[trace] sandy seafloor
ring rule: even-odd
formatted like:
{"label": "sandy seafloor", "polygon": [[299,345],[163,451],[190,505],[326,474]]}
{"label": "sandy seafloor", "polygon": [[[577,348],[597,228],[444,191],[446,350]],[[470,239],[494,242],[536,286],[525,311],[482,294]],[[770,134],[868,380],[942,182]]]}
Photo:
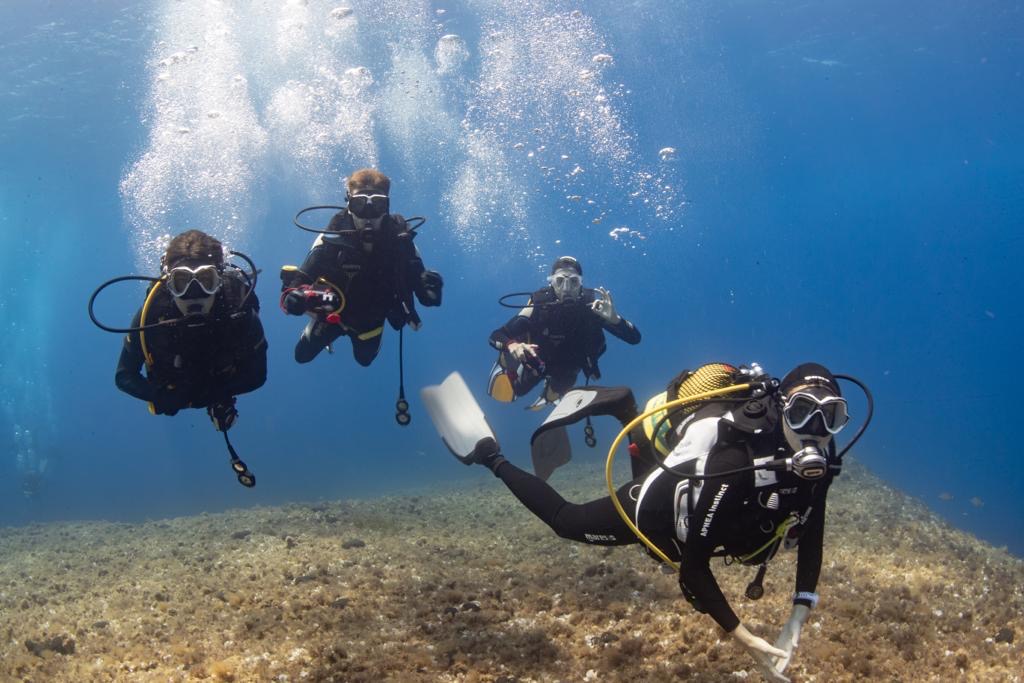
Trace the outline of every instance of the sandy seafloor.
{"label": "sandy seafloor", "polygon": [[[75,522],[0,529],[0,680],[37,681],[575,681],[762,680],[750,661],[706,616],[694,613],[681,597],[675,580],[635,547],[609,549],[562,541],[518,504],[500,482],[487,475],[460,487],[365,500],[323,501],[137,523]],[[946,525],[917,502],[887,487],[853,462],[831,489],[820,605],[811,615],[790,673],[795,681],[1024,681],[1024,562]],[[754,568],[714,565],[721,584],[749,629],[773,641],[789,613],[795,553],[784,553],[770,565],[763,599],[755,603],[741,596]],[[602,492],[603,470],[594,463],[563,468],[551,480],[571,499],[581,502]]]}

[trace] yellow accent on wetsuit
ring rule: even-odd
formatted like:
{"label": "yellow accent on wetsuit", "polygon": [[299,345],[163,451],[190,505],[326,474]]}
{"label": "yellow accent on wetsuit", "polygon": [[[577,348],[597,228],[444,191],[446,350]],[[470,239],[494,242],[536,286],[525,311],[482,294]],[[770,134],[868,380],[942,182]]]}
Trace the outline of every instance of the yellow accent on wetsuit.
{"label": "yellow accent on wetsuit", "polygon": [[372,330],[358,334],[356,338],[361,341],[364,341],[381,335],[383,331],[383,325]]}

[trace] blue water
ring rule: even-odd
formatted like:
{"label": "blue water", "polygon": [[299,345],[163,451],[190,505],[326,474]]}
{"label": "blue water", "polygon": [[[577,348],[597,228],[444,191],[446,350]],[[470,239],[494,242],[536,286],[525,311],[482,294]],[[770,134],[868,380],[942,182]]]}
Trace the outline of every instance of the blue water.
{"label": "blue water", "polygon": [[[443,450],[416,390],[458,369],[481,397],[493,355],[485,339],[511,312],[496,305],[498,295],[539,287],[550,261],[566,252],[582,260],[587,286],[604,285],[645,337],[637,348],[611,340],[602,364],[605,384],[630,384],[639,396],[653,394],[680,369],[711,361],[758,362],[778,375],[807,359],[862,378],[876,392],[877,420],[853,453],[892,485],[924,501],[953,524],[1024,556],[1024,472],[1017,443],[1021,312],[1017,292],[1024,212],[1024,10],[1009,2],[587,2],[476,0],[457,2],[219,2],[162,0],[113,9],[110,3],[5,3],[0,9],[0,325],[0,524],[79,518],[137,519],[286,501],[361,496],[481,474],[457,465]],[[91,326],[84,305],[93,288],[115,274],[154,272],[161,236],[194,227],[208,230],[258,261],[271,376],[261,390],[241,398],[234,442],[260,481],[253,491],[234,483],[221,442],[203,414],[156,418],[112,385],[121,339]],[[304,367],[291,360],[301,323],[276,309],[277,268],[303,259],[311,237],[291,227],[291,216],[305,204],[341,202],[344,173],[370,163],[392,175],[395,210],[430,217],[417,242],[428,265],[446,275],[445,306],[423,310],[424,329],[406,336],[406,387],[412,403],[413,425],[399,429],[392,417],[397,388],[397,337],[389,333],[379,359],[368,370],[354,365],[346,345]],[[540,417],[515,405],[483,404],[508,452],[527,463],[527,439]],[[108,324],[128,323],[142,292],[127,285],[105,296],[96,310]],[[602,458],[575,434],[577,459]],[[38,473],[38,495],[23,497],[22,481]],[[607,445],[613,425],[599,423],[599,440]]]}

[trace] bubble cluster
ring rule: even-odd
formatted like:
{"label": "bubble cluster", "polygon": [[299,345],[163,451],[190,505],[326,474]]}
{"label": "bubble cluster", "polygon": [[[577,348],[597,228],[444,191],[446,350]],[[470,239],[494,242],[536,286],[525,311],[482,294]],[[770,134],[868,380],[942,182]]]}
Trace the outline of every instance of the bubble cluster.
{"label": "bubble cluster", "polygon": [[451,145],[458,135],[458,121],[446,109],[441,75],[423,50],[405,45],[397,45],[392,48],[392,66],[381,97],[386,104],[382,108],[381,123],[386,136],[396,145],[407,168],[417,174],[427,174],[431,177],[436,176],[438,166],[449,158]]}
{"label": "bubble cluster", "polygon": [[646,168],[628,125],[628,90],[615,79],[616,60],[592,18],[580,10],[562,11],[562,1],[466,0],[466,14],[476,13],[481,35],[474,45],[449,30],[455,22],[425,0],[259,0],[241,5],[205,0],[163,0],[158,11],[160,24],[150,63],[149,142],[124,177],[121,190],[140,265],[154,265],[165,236],[193,226],[244,245],[262,187],[271,182],[295,187],[302,200],[335,201],[343,177],[355,167],[378,165],[384,147],[397,157],[399,168],[386,168],[410,194],[442,185],[445,218],[465,247],[521,235],[526,243],[540,243],[531,217],[541,202],[578,216],[583,227],[612,220],[613,206],[666,221],[678,205],[671,167]]}
{"label": "bubble cluster", "polygon": [[636,249],[647,238],[644,234],[627,226],[619,226],[609,231],[608,235],[615,241],[632,249]]}
{"label": "bubble cluster", "polygon": [[[593,20],[580,10],[562,13],[540,4],[493,0],[484,3],[488,17],[480,45],[480,73],[466,106],[465,128],[477,138],[497,141],[487,155],[468,155],[463,164],[472,167],[486,160],[501,164],[511,175],[507,179],[514,187],[479,188],[488,195],[452,203],[453,220],[466,232],[487,211],[486,206],[501,206],[500,194],[566,199],[562,207],[593,225],[603,223],[623,193],[636,200],[635,210],[646,210],[657,219],[671,218],[676,200],[668,172],[646,170],[638,160],[633,135],[625,124],[625,87],[608,79],[615,62]],[[460,172],[463,177],[487,176],[488,168],[463,168]],[[610,188],[617,198],[605,197],[598,188]],[[517,223],[516,229],[529,233],[530,225]],[[520,207],[528,217],[534,207]]]}
{"label": "bubble cluster", "polygon": [[151,61],[152,78],[148,117],[150,128],[148,147],[122,179],[121,191],[137,254],[137,265],[144,270],[156,270],[164,234],[194,227],[214,232],[223,239],[240,239],[252,201],[251,197],[259,176],[256,167],[266,145],[266,134],[251,103],[241,51],[233,30],[234,18],[228,6],[217,3],[175,3],[167,7]]}
{"label": "bubble cluster", "polygon": [[460,69],[468,59],[470,54],[465,42],[460,36],[453,34],[446,34],[439,39],[435,48],[434,57],[438,73],[445,74],[455,72]]}

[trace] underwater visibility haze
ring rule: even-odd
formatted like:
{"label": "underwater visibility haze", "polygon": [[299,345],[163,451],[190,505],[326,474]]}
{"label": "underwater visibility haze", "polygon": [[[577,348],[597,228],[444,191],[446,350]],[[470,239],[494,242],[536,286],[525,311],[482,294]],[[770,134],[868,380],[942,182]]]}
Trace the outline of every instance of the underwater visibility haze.
{"label": "underwater visibility haze", "polygon": [[[457,370],[468,380],[510,458],[526,463],[530,435],[544,415],[482,398],[495,354],[486,337],[512,314],[496,302],[503,293],[539,289],[556,257],[570,253],[582,262],[585,286],[609,288],[618,309],[644,333],[638,347],[609,338],[600,385],[630,385],[639,401],[660,391],[677,372],[709,362],[758,363],[777,377],[808,359],[862,379],[875,394],[875,420],[851,456],[887,484],[919,500],[949,524],[1024,558],[1024,468],[1018,443],[1022,312],[1017,287],[1024,244],[1024,4],[989,1],[832,2],[485,0],[168,0],[116,3],[6,2],[0,8],[0,414],[0,525],[15,527],[61,520],[139,521],[301,501],[362,499],[470,482],[497,487],[488,474],[455,464],[431,424],[417,391]],[[94,288],[118,274],[156,275],[167,238],[190,228],[205,230],[255,260],[269,353],[267,384],[239,399],[232,441],[259,481],[253,490],[236,485],[223,444],[201,409],[157,418],[112,382],[122,338],[94,328],[84,310]],[[415,240],[427,265],[445,276],[444,305],[421,309],[423,329],[404,332],[404,383],[413,421],[397,426],[398,335],[387,329],[380,356],[368,369],[355,364],[344,339],[335,353],[299,366],[291,353],[303,323],[278,309],[280,266],[301,263],[313,238],[291,224],[305,206],[344,204],[346,174],[370,165],[392,178],[392,211],[428,218]],[[97,298],[96,315],[109,326],[126,326],[144,298],[143,285],[123,282]],[[597,421],[598,449],[573,432],[574,461],[597,465],[617,429]],[[848,385],[853,425],[865,416],[864,400]],[[851,495],[870,508],[875,492],[867,487]],[[308,216],[325,226],[329,211]]]}

